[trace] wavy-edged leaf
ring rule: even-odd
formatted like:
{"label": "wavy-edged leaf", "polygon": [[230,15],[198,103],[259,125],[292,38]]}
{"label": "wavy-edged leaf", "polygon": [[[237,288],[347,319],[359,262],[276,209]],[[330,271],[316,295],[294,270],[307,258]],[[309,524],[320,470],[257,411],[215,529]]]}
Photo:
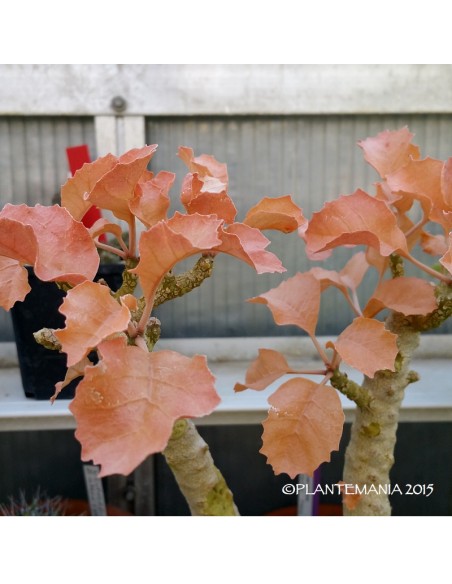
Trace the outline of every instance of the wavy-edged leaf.
{"label": "wavy-edged leaf", "polygon": [[[34,268],[37,277],[44,281],[64,281],[74,285],[84,281],[93,279],[99,266],[99,256],[88,230],[82,223],[73,219],[68,210],[57,205],[49,207],[38,205],[31,207],[24,205],[6,205],[2,211],[2,217],[10,218],[32,228],[37,242],[37,250]],[[31,251],[33,245],[30,238]],[[83,257],[83,263],[79,259]]]}
{"label": "wavy-edged leaf", "polygon": [[97,365],[86,369],[84,378],[78,386],[76,396],[69,407],[77,422],[76,438],[82,443],[82,459],[102,465],[100,477],[116,473],[128,475],[149,455],[163,450],[166,446],[176,420],[183,417],[196,417],[210,414],[220,401],[214,387],[214,377],[208,368],[205,357],[197,355],[189,358],[172,351],[163,351],[148,353],[135,346],[127,346],[124,339],[115,339],[101,344],[99,348],[101,359]]}
{"label": "wavy-edged leaf", "polygon": [[55,385],[55,391],[53,395],[49,400],[53,403],[64,388],[70,384],[74,380],[84,375],[85,369],[87,366],[91,366],[92,362],[86,357],[77,363],[69,367],[66,371],[65,377],[63,381],[57,382]]}
{"label": "wavy-edged leaf", "polygon": [[234,387],[234,392],[239,392],[246,389],[263,390],[282,376],[288,373],[296,373],[291,368],[282,354],[278,351],[267,349],[259,349],[258,356],[250,365],[246,373],[245,384],[236,383]]}
{"label": "wavy-edged leaf", "polygon": [[449,157],[444,163],[441,174],[441,188],[445,205],[449,208],[452,208],[452,157]]}
{"label": "wavy-edged leaf", "polygon": [[187,215],[176,213],[170,220],[158,223],[142,234],[140,241],[140,261],[135,269],[130,272],[138,274],[143,291],[148,303],[152,304],[159,284],[168,271],[172,269],[178,262],[194,254],[215,248],[221,241],[218,233],[223,221],[213,215],[205,216],[197,214]]}
{"label": "wavy-edged leaf", "polygon": [[[387,176],[387,182],[392,191],[399,193],[405,193],[419,200],[423,208],[425,215],[435,221],[439,211],[443,210],[447,210],[442,191],[441,179],[443,167],[443,161],[427,157],[422,160],[411,160],[403,167],[391,174]],[[435,209],[432,212],[432,205]]]}
{"label": "wavy-edged leaf", "polygon": [[268,400],[271,407],[267,418],[264,422],[263,445],[260,452],[266,456],[276,474],[285,473],[294,478],[300,473],[312,475],[322,462],[329,461],[331,452],[338,449],[343,430],[344,414],[338,394],[332,387],[321,385],[305,378],[295,378],[284,383]]}
{"label": "wavy-edged leaf", "polygon": [[117,157],[111,154],[107,154],[106,156],[99,158],[95,161],[90,163],[85,163],[82,168],[76,171],[73,177],[69,178],[66,183],[62,186],[61,193],[61,205],[67,209],[73,218],[80,221],[92,205],[90,201],[86,200],[85,195],[91,192],[98,180],[115,166],[118,160]]}
{"label": "wavy-edged leaf", "polygon": [[113,223],[108,220],[104,218],[100,218],[89,228],[90,235],[94,239],[105,233],[109,233],[113,234],[117,238],[122,238],[122,229],[120,225],[116,223]]}
{"label": "wavy-edged leaf", "polygon": [[97,182],[86,198],[92,204],[96,205],[100,208],[110,210],[119,219],[130,222],[132,214],[129,207],[129,203],[134,196],[135,189],[141,177],[157,148],[156,144],[141,148],[128,151],[119,158],[117,164],[109,171],[102,176]]}
{"label": "wavy-edged leaf", "polygon": [[22,264],[27,264],[34,265],[37,254],[37,241],[34,231],[30,225],[26,225],[22,223],[21,219],[16,220],[14,216],[16,207],[12,205],[7,204],[0,213],[0,256],[4,256],[10,259],[15,260]]}
{"label": "wavy-edged leaf", "polygon": [[180,146],[178,150],[178,155],[192,173],[198,173],[200,178],[206,177],[207,176],[219,179],[224,185],[228,185],[228,180],[227,165],[218,161],[211,155],[203,154],[199,156],[195,157],[192,148]]}
{"label": "wavy-edged leaf", "polygon": [[58,329],[53,332],[62,345],[62,349],[67,355],[67,364],[69,368],[87,356],[91,349],[95,348],[103,340],[112,335],[126,330],[130,319],[130,311],[124,304],[120,305],[111,295],[109,287],[96,283],[87,281],[66,292],[66,296],[59,310],[66,318],[64,329]]}
{"label": "wavy-edged leaf", "polygon": [[256,205],[249,210],[243,222],[243,223],[261,230],[278,230],[287,233],[293,232],[306,224],[307,220],[303,215],[302,210],[293,201],[290,195],[278,197],[265,197]]}
{"label": "wavy-edged leaf", "polygon": [[409,162],[411,158],[416,159],[420,158],[420,151],[418,146],[412,144],[413,135],[406,126],[398,130],[394,131],[385,130],[377,135],[358,142],[358,145],[364,150],[364,157],[367,162],[376,169],[379,174],[383,177],[403,166]]}
{"label": "wavy-edged leaf", "polygon": [[435,235],[422,231],[421,236],[420,243],[423,251],[428,254],[435,256],[442,255],[446,253],[448,248],[446,239],[444,235],[440,234]]}
{"label": "wavy-edged leaf", "polygon": [[322,292],[329,287],[333,286],[337,287],[343,294],[347,296],[347,288],[353,291],[356,291],[369,267],[369,263],[367,262],[365,252],[358,252],[347,262],[343,269],[339,272],[318,267],[311,268],[308,273],[312,274],[320,283]]}
{"label": "wavy-edged leaf", "polygon": [[371,378],[373,378],[376,372],[382,370],[387,370],[395,371],[395,367],[394,363],[398,352],[397,341],[397,336],[386,329],[383,323],[373,319],[364,317],[357,317],[353,321],[340,335],[334,345],[341,358],[349,365]]}
{"label": "wavy-edged leaf", "polygon": [[216,178],[207,176],[200,179],[197,173],[193,174],[188,174],[183,181],[181,195],[181,201],[188,213],[198,213],[207,215],[212,214],[216,214],[219,218],[224,219],[226,223],[232,223],[237,215],[237,210],[232,200],[227,193],[227,185]]}
{"label": "wavy-edged leaf", "polygon": [[169,192],[175,180],[175,174],[167,171],[161,171],[155,176],[146,181],[138,183],[133,198],[130,200],[129,207],[133,214],[139,218],[148,228],[159,221],[167,219],[167,213],[170,206]]}
{"label": "wavy-edged leaf", "polygon": [[310,273],[299,273],[294,276],[281,283],[278,287],[274,288],[263,294],[248,300],[248,302],[266,304],[271,311],[276,324],[281,325],[295,325],[306,331],[310,335],[314,335],[319,313],[321,289],[319,281]]}
{"label": "wavy-edged leaf", "polygon": [[407,245],[405,236],[398,226],[396,218],[386,203],[371,196],[361,190],[357,190],[354,194],[342,196],[334,201],[326,203],[321,211],[314,213],[305,234],[308,249],[312,254],[345,245],[357,245],[362,244],[374,247],[385,257],[396,251],[407,251]]}
{"label": "wavy-edged leaf", "polygon": [[28,283],[28,275],[27,270],[20,265],[18,261],[2,256],[0,256],[0,306],[8,311],[12,308],[16,301],[23,301],[26,296],[31,289]]}
{"label": "wavy-edged leaf", "polygon": [[379,311],[385,308],[389,308],[405,315],[425,315],[430,313],[437,308],[437,304],[434,292],[434,287],[428,282],[419,278],[403,276],[389,280],[382,281],[377,288],[365,307],[363,311],[364,316],[370,318],[374,317]]}
{"label": "wavy-edged leaf", "polygon": [[281,273],[286,271],[286,270],[277,256],[271,252],[266,251],[266,247],[270,244],[270,240],[263,235],[260,230],[250,227],[241,223],[234,223],[220,231],[219,235],[222,241],[221,245],[218,246],[212,250],[225,253],[243,261],[255,269],[258,274],[267,273]]}
{"label": "wavy-edged leaf", "polygon": [[449,245],[447,250],[445,254],[439,259],[439,261],[449,272],[452,276],[452,237],[450,234],[449,236],[448,245]]}

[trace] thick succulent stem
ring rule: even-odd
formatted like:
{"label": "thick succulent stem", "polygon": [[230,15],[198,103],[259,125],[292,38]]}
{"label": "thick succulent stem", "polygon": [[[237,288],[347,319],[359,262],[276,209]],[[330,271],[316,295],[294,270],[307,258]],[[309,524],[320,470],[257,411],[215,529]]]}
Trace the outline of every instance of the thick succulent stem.
{"label": "thick succulent stem", "polygon": [[379,371],[373,379],[365,377],[363,387],[371,396],[370,407],[357,408],[355,419],[352,425],[351,438],[345,454],[344,482],[349,485],[357,486],[361,495],[355,508],[349,510],[344,504],[344,515],[391,515],[391,510],[388,494],[385,494],[385,486],[390,484],[389,474],[394,462],[394,451],[400,408],[404,395],[405,388],[417,378],[409,368],[412,356],[419,343],[419,335],[410,321],[399,314],[393,313],[388,317],[386,325],[389,330],[398,335],[399,353],[396,362],[396,372]]}
{"label": "thick succulent stem", "polygon": [[172,435],[163,453],[189,506],[193,516],[233,516],[240,515],[234,503],[232,494],[219,470],[215,466],[207,444],[200,436],[193,422],[182,418],[174,426]]}

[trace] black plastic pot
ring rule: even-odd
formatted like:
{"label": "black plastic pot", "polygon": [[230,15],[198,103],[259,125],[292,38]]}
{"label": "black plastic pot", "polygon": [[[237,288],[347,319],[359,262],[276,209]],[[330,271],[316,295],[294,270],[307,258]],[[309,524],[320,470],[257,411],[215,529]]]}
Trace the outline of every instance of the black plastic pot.
{"label": "black plastic pot", "polygon": [[[26,396],[40,400],[49,399],[55,392],[55,383],[63,380],[67,369],[66,364],[66,354],[44,348],[35,341],[33,333],[45,327],[54,329],[65,327],[65,318],[58,310],[65,295],[54,282],[43,282],[36,277],[32,268],[27,267],[29,274],[29,282],[31,289],[23,302],[16,302],[11,312],[17,348],[19,364],[24,391]],[[120,264],[102,264],[95,279],[104,278],[113,290],[117,290],[121,286],[124,266]],[[58,399],[73,399],[78,380],[73,380],[60,394]]]}

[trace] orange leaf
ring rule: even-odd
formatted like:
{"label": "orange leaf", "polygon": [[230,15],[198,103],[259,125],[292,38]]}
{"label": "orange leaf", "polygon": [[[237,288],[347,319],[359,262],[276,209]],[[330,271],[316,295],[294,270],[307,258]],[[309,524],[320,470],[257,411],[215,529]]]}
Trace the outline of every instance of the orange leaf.
{"label": "orange leaf", "polygon": [[93,204],[85,198],[85,194],[90,193],[99,179],[113,168],[117,164],[118,158],[111,154],[107,155],[93,162],[84,164],[81,169],[77,170],[73,176],[62,186],[61,193],[61,206],[67,209],[73,218],[80,221]]}
{"label": "orange leaf", "polygon": [[[89,232],[81,222],[75,221],[66,209],[56,205],[49,207],[38,205],[31,207],[24,205],[6,205],[2,211],[2,217],[10,218],[32,228],[37,242],[37,255],[34,265],[35,272],[38,278],[45,281],[63,281],[75,285],[87,279],[93,279],[97,271],[99,263],[99,256]],[[31,250],[33,244],[30,240]],[[79,259],[83,257],[83,263]]]}
{"label": "orange leaf", "polygon": [[281,273],[286,271],[278,257],[272,253],[264,250],[271,243],[259,230],[240,223],[234,223],[218,233],[223,243],[211,250],[226,253],[233,256],[245,262],[256,270],[257,274],[268,273]]}
{"label": "orange leaf", "polygon": [[357,317],[353,321],[340,335],[335,343],[335,348],[344,361],[348,364],[372,379],[377,371],[388,369],[395,372],[394,362],[398,352],[397,341],[397,336],[384,328],[384,324],[371,318]]}
{"label": "orange leaf", "polygon": [[422,230],[420,243],[422,248],[425,253],[432,255],[444,255],[447,251],[447,245],[446,238],[442,234],[433,235]]}
{"label": "orange leaf", "polygon": [[16,301],[23,301],[30,290],[28,282],[28,272],[15,260],[0,256],[0,306],[6,310],[9,311]]}
{"label": "orange leaf", "polygon": [[452,273],[452,237],[450,234],[448,242],[449,246],[448,249],[444,255],[440,258],[439,262],[448,270],[451,275]]}
{"label": "orange leaf", "polygon": [[268,400],[271,406],[268,417],[264,422],[263,446],[260,452],[265,455],[272,466],[275,474],[286,473],[292,478],[301,473],[312,475],[322,462],[330,461],[330,452],[338,449],[343,430],[344,414],[338,394],[332,387],[321,385],[304,378],[295,378],[284,383]]}
{"label": "orange leaf", "polygon": [[208,415],[221,401],[214,388],[214,377],[208,369],[205,357],[196,355],[192,359],[171,351],[147,353],[135,346],[126,346],[125,339],[115,339],[101,344],[99,348],[102,358],[98,365],[86,369],[85,376],[78,386],[76,396],[69,407],[77,422],[76,438],[82,443],[82,458],[103,466],[100,477],[116,473],[128,475],[149,455],[163,450],[166,446],[176,420],[183,417],[194,417]]}
{"label": "orange leaf", "polygon": [[369,267],[369,264],[366,259],[366,252],[358,252],[351,257],[339,274],[342,282],[352,290],[356,290],[361,283]]}
{"label": "orange leaf", "polygon": [[299,273],[294,276],[281,283],[279,286],[259,296],[249,299],[248,302],[267,304],[277,325],[287,325],[291,324],[296,325],[307,332],[310,335],[314,335],[319,313],[321,289],[318,281],[312,274],[306,273]]}
{"label": "orange leaf", "polygon": [[441,188],[445,205],[449,208],[452,208],[452,157],[446,160],[443,166],[441,174]]}
{"label": "orange leaf", "polygon": [[37,243],[35,234],[31,226],[23,224],[19,217],[17,221],[14,216],[10,217],[15,211],[16,207],[7,204],[0,213],[0,256],[4,256],[10,259],[15,260],[22,264],[27,264],[34,265],[37,253]]}
{"label": "orange leaf", "polygon": [[226,223],[232,223],[237,215],[237,210],[232,200],[227,193],[227,186],[216,178],[208,177],[200,180],[197,174],[188,174],[185,178],[182,185],[181,201],[188,213],[198,213],[206,215],[212,214],[216,214],[219,218],[224,219]]}
{"label": "orange leaf", "polygon": [[119,304],[111,295],[109,287],[87,281],[66,292],[66,296],[59,310],[66,317],[65,328],[55,330],[54,333],[61,343],[63,351],[67,353],[67,364],[69,368],[87,356],[91,349],[95,348],[100,342],[113,334],[126,330],[130,319],[130,312],[127,306]]}
{"label": "orange leaf", "polygon": [[385,202],[374,198],[359,189],[353,194],[340,197],[334,201],[326,203],[321,211],[313,215],[305,235],[309,251],[314,253],[349,244],[355,245],[362,244],[374,247],[385,257],[396,251],[407,251],[406,238],[398,226],[396,218]]}
{"label": "orange leaf", "polygon": [[382,281],[379,285],[363,311],[364,316],[370,318],[374,317],[379,311],[385,308],[389,308],[405,315],[425,315],[430,313],[437,308],[437,304],[434,292],[434,287],[428,282],[419,278],[411,277],[399,277],[394,279]]}
{"label": "orange leaf", "polygon": [[204,154],[194,158],[194,153],[192,149],[187,147],[179,147],[178,151],[178,155],[192,173],[198,173],[201,178],[208,176],[219,179],[224,185],[228,184],[227,164],[218,162],[213,156]]}
{"label": "orange leaf", "polygon": [[133,214],[139,218],[145,225],[149,227],[155,224],[159,221],[167,218],[167,212],[170,206],[169,191],[175,179],[175,174],[170,172],[161,171],[154,177],[144,182],[139,182],[135,190],[135,194],[128,205]]}
{"label": "orange leaf", "polygon": [[278,351],[266,349],[259,349],[259,353],[256,360],[252,362],[246,373],[245,384],[236,383],[234,391],[238,392],[247,389],[262,390],[285,374],[293,372],[283,355]]}
{"label": "orange leaf", "polygon": [[358,145],[363,149],[365,160],[375,168],[379,173],[383,177],[408,163],[411,158],[416,159],[420,158],[420,153],[419,148],[411,143],[414,134],[410,133],[407,126],[399,130],[393,131],[384,131],[375,136],[358,142]]}
{"label": "orange leaf", "polygon": [[114,235],[118,238],[122,237],[122,229],[120,225],[116,223],[113,223],[104,218],[100,218],[89,228],[90,235],[94,239],[105,233],[110,233]]}
{"label": "orange leaf", "polygon": [[157,149],[157,145],[151,145],[138,149],[131,150],[120,157],[116,165],[99,179],[87,197],[89,202],[103,209],[108,209],[118,218],[130,222],[132,214],[129,208],[129,202],[134,196],[135,189],[150,160]]}
{"label": "orange leaf", "polygon": [[308,271],[320,282],[322,291],[326,289],[330,286],[335,286],[345,295],[347,295],[347,288],[353,291],[356,291],[369,267],[369,263],[367,262],[365,252],[358,252],[350,259],[339,273],[335,271],[317,267],[312,268]]}
{"label": "orange leaf", "polygon": [[[431,208],[432,204],[438,210],[444,210],[446,206],[442,192],[441,185],[441,178],[443,166],[443,161],[430,158],[422,160],[410,160],[406,165],[387,177],[388,184],[392,191],[406,193],[420,200],[424,210],[425,215],[434,219]],[[424,200],[427,199],[428,205]]]}
{"label": "orange leaf", "polygon": [[165,274],[170,270],[180,261],[201,251],[210,250],[221,243],[218,232],[222,222],[215,215],[205,216],[196,214],[190,215],[184,215],[177,213],[170,220],[158,223],[142,234],[140,241],[140,261],[135,269],[130,272],[138,274],[144,294],[148,302],[153,303],[156,291]]}
{"label": "orange leaf", "polygon": [[261,230],[270,229],[278,230],[287,233],[293,232],[307,223],[307,219],[303,216],[302,211],[292,200],[290,195],[272,198],[268,197],[263,198],[260,202],[249,210],[243,222],[243,223]]}
{"label": "orange leaf", "polygon": [[53,403],[64,388],[68,385],[74,380],[84,375],[85,369],[88,366],[92,365],[92,362],[86,357],[80,361],[67,369],[64,380],[55,384],[55,392],[49,400]]}

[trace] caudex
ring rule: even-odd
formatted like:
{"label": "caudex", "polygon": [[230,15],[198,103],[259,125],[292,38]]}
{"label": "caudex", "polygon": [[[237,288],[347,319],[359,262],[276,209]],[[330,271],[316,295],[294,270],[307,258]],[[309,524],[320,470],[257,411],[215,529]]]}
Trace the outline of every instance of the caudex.
{"label": "caudex", "polygon": [[[296,233],[310,259],[319,261],[341,246],[361,246],[339,272],[316,267],[287,279],[275,288],[249,300],[269,307],[277,325],[294,324],[310,336],[319,354],[321,366],[314,370],[293,369],[279,352],[263,348],[246,373],[245,384],[236,383],[235,391],[262,390],[285,374],[294,375],[270,397],[261,450],[276,473],[310,474],[338,448],[345,420],[338,391],[356,403],[356,414],[344,470],[344,483],[361,486],[387,484],[392,464],[399,410],[406,387],[418,378],[409,365],[421,332],[440,325],[452,312],[452,160],[422,159],[407,127],[360,141],[366,159],[381,175],[374,195],[358,190],[328,203],[308,220],[290,196],[263,199],[238,223],[236,207],[229,196],[227,166],[208,155],[195,156],[191,148],[181,147],[178,154],[190,170],[182,182],[181,201],[186,211],[168,216],[174,173],[163,171],[154,176],[146,169],[158,146],[152,145],[130,151],[119,157],[108,155],[82,167],[61,189],[61,206],[6,205],[0,213],[0,305],[7,310],[29,292],[25,263],[32,266],[39,279],[56,282],[67,291],[60,310],[66,318],[64,329],[37,331],[36,340],[67,355],[68,375],[56,387],[54,400],[72,378],[82,377],[70,407],[77,424],[76,436],[82,445],[82,458],[101,465],[101,476],[131,473],[148,455],[162,451],[194,515],[238,515],[232,495],[191,419],[211,413],[220,401],[204,356],[187,357],[170,350],[157,350],[161,324],[153,315],[154,307],[191,291],[211,275],[215,256],[223,252],[249,264],[258,273],[286,271],[277,257],[266,249],[270,241],[261,232],[274,229]],[[315,333],[323,290],[333,286],[343,294],[356,316],[335,341],[322,346]],[[387,496],[370,491],[368,495],[344,493],[344,513],[363,515],[383,515],[391,513]],[[99,249],[116,254],[124,263],[123,284],[116,293],[94,279],[99,264]],[[88,230],[80,220],[93,205],[111,212],[119,222],[100,219]],[[377,270],[378,281],[372,295],[361,304],[358,289],[369,269]],[[415,245],[439,259],[435,267],[425,265],[412,255]],[[365,374],[362,385],[349,380],[340,368],[343,362]],[[183,259],[196,256],[193,268],[177,276],[171,270]],[[405,276],[404,263],[412,263],[429,278]],[[100,360],[94,365],[87,356],[95,349]],[[383,323],[375,318],[384,310],[389,311]],[[319,375],[318,383],[303,376]],[[420,209],[420,218],[413,220],[413,211]],[[104,234],[117,242],[104,243]],[[122,224],[130,233],[127,242]],[[138,283],[143,296],[137,298]]]}

